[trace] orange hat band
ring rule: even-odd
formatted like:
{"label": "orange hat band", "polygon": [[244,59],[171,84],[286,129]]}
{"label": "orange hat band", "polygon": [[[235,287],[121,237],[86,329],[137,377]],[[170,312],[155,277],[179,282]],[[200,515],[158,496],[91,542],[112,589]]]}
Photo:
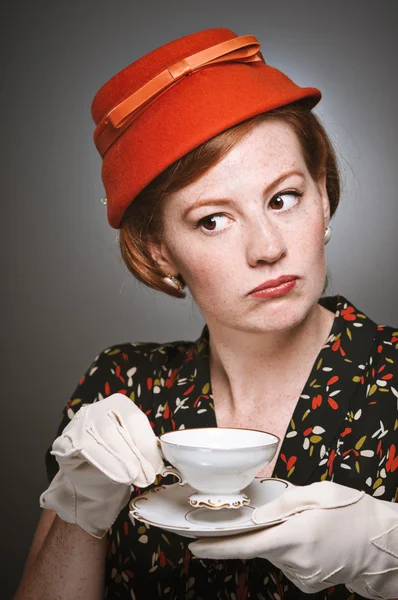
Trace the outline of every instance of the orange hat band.
{"label": "orange hat band", "polygon": [[102,158],[108,149],[114,142],[133,121],[140,116],[145,109],[161,95],[183,78],[204,67],[218,63],[237,62],[244,63],[265,62],[260,49],[260,43],[252,34],[233,38],[191,55],[171,65],[117,105],[100,121],[94,132],[94,142]]}

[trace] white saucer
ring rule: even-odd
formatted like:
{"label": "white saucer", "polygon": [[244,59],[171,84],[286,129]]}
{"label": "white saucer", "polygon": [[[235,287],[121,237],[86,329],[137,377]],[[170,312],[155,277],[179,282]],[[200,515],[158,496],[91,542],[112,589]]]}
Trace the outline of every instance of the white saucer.
{"label": "white saucer", "polygon": [[[212,537],[232,535],[261,528],[265,526],[256,524],[251,520],[254,509],[277,498],[294,485],[286,481],[275,478],[257,478],[243,491],[250,499],[250,504],[234,510],[224,508],[215,511],[204,508],[192,508],[188,501],[189,496],[193,494],[195,490],[187,484],[181,486],[179,483],[154,488],[131,500],[129,516],[134,525],[134,519],[186,537],[194,538],[199,537]],[[273,525],[283,521],[279,520],[271,523]]]}

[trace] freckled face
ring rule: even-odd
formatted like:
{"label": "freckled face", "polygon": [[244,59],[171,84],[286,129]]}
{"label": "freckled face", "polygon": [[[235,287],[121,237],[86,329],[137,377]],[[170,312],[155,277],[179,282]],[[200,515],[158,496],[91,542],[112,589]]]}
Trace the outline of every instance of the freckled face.
{"label": "freckled face", "polygon": [[[242,138],[222,160],[198,180],[187,187],[170,195],[164,205],[164,245],[172,272],[181,274],[208,324],[216,322],[243,331],[260,332],[283,331],[299,323],[316,304],[323,290],[326,271],[324,244],[324,230],[329,220],[329,204],[323,180],[317,183],[310,176],[294,132],[289,125],[279,120],[261,123]],[[300,276],[295,288],[287,294],[274,298],[257,298],[247,295],[253,288],[270,279],[275,279],[284,274],[294,274]],[[275,179],[293,170],[302,172],[288,175],[276,185]],[[196,206],[204,200],[212,200],[207,206]]]}

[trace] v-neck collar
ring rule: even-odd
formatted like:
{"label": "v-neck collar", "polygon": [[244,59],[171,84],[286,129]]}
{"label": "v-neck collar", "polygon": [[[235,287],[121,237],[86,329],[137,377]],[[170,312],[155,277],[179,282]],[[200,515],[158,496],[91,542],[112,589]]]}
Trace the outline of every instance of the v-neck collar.
{"label": "v-neck collar", "polygon": [[[339,428],[349,409],[350,400],[356,391],[362,370],[367,361],[377,328],[376,324],[341,295],[320,298],[318,303],[335,313],[334,320],[326,342],[318,354],[306,383],[298,399],[290,422],[280,446],[277,460],[273,472],[273,476],[285,478],[298,485],[305,485],[322,460],[322,455],[339,432]],[[209,359],[209,331],[206,323],[200,336],[188,349],[181,365],[174,374],[173,382],[180,387],[181,393],[169,395],[169,403],[173,417],[173,428],[216,427],[217,423],[211,387]]]}

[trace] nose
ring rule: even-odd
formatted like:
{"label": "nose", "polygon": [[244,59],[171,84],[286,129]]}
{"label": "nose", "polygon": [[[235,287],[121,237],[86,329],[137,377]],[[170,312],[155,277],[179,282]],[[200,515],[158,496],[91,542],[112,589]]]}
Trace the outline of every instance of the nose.
{"label": "nose", "polygon": [[246,250],[247,260],[249,265],[254,267],[260,262],[265,262],[270,263],[277,262],[281,257],[285,255],[287,251],[287,247],[282,234],[275,223],[273,223],[266,217],[258,218],[258,216],[248,224],[246,235],[247,234]]}

